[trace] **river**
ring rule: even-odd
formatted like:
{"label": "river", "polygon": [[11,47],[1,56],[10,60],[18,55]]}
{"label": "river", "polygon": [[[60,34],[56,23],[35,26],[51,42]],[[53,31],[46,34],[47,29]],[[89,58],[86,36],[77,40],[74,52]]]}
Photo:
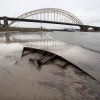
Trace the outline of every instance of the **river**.
{"label": "river", "polygon": [[53,32],[53,34],[51,34],[51,36],[64,42],[70,43],[76,45],[80,46],[87,49],[100,53],[100,32]]}

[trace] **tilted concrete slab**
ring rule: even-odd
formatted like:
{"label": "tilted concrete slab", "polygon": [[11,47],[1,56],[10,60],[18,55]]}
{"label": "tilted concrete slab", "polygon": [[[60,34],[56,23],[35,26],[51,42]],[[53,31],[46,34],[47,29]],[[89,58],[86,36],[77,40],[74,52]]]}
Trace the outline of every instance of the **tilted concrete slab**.
{"label": "tilted concrete slab", "polygon": [[56,52],[51,50],[51,52],[52,52],[60,56],[61,56],[71,62],[75,65],[77,66],[86,72],[100,82],[100,54],[94,52],[81,48],[77,47],[73,47],[68,50],[67,48],[67,51],[65,46],[65,49],[61,50],[62,51]]}
{"label": "tilted concrete slab", "polygon": [[42,48],[43,50],[47,50],[60,56],[64,58],[78,67],[87,73],[91,76],[95,78],[96,80],[100,82],[100,54],[96,53],[95,52],[84,49],[78,46],[72,45],[73,46],[68,46],[68,48],[65,44],[64,48],[58,48],[54,49],[50,48]]}

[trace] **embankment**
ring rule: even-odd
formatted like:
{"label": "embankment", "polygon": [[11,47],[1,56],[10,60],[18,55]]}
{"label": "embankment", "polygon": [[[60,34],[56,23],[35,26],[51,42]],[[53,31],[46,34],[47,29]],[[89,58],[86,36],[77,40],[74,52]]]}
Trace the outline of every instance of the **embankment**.
{"label": "embankment", "polygon": [[14,31],[27,32],[32,32],[45,31],[50,31],[48,29],[40,28],[21,28],[9,27],[0,27],[0,31]]}

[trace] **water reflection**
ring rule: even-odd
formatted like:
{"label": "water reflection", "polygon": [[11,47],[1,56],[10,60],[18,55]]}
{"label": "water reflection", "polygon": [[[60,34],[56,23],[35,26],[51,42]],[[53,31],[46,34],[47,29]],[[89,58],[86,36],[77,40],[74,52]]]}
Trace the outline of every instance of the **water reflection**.
{"label": "water reflection", "polygon": [[0,43],[6,44],[19,43],[23,45],[29,46],[30,47],[34,47],[32,46],[37,47],[35,46],[40,47],[45,47],[50,46],[48,47],[53,46],[57,46],[66,45],[66,43],[56,40],[52,39],[51,37],[47,35],[48,34],[44,32],[40,32],[38,33],[4,33],[0,34]]}

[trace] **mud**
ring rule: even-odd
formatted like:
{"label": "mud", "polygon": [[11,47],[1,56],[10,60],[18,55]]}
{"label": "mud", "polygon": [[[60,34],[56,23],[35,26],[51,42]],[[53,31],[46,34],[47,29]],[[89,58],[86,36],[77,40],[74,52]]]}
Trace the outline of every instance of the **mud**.
{"label": "mud", "polygon": [[[23,100],[21,99],[30,100],[34,99],[37,100],[59,100],[81,100],[99,100],[99,96],[90,88],[86,85],[87,79],[89,77],[83,74],[83,75],[76,74],[76,71],[80,72],[80,70],[76,69],[75,66],[70,65],[66,66],[66,69],[64,69],[58,66],[53,63],[49,62],[41,67],[40,71],[34,64],[29,61],[29,58],[39,58],[43,55],[37,54],[28,54],[22,58],[18,60],[19,59],[9,60],[14,56],[8,55],[8,57],[4,57],[6,61],[6,63],[1,66],[0,69],[0,100]],[[16,53],[13,54],[16,55]]]}

